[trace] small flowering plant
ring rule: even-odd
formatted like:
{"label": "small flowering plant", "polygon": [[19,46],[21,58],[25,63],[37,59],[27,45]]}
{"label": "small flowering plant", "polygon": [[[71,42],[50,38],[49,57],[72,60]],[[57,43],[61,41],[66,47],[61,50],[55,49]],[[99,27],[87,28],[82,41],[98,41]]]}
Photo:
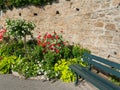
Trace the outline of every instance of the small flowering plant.
{"label": "small flowering plant", "polygon": [[[61,49],[64,45],[64,41],[63,40],[62,35],[58,35],[54,30],[53,34],[48,33],[48,32],[42,36],[41,36],[40,32],[37,38],[38,42],[38,46],[39,45],[43,47],[43,53],[47,53],[49,51],[57,53],[59,53]],[[61,32],[62,34],[62,31]]]}

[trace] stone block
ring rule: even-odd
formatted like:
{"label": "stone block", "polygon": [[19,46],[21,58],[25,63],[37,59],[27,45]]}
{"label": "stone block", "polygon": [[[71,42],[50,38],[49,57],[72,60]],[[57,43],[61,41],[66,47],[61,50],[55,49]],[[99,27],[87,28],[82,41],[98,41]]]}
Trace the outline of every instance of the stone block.
{"label": "stone block", "polygon": [[109,23],[105,25],[105,29],[108,30],[116,30],[116,28],[115,24],[111,23]]}
{"label": "stone block", "polygon": [[120,0],[112,0],[112,4],[113,6],[117,6],[120,2]]}
{"label": "stone block", "polygon": [[96,22],[95,25],[94,23],[95,27],[103,27],[104,25],[104,23],[99,21],[100,22]]}
{"label": "stone block", "polygon": [[103,29],[97,29],[93,30],[93,32],[94,33],[99,36],[100,35],[104,35],[105,34],[105,30]]}
{"label": "stone block", "polygon": [[118,16],[114,18],[114,21],[118,22],[119,24],[120,20],[120,16]]}

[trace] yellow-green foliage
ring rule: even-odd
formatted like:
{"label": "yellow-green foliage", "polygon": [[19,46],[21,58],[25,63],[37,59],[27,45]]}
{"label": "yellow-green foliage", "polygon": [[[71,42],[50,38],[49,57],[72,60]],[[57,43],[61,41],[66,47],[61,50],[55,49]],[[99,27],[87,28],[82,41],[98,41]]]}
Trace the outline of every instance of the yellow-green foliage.
{"label": "yellow-green foliage", "polygon": [[17,58],[16,56],[3,56],[1,60],[0,61],[0,74],[3,74],[10,73],[12,69],[12,65],[14,65],[15,61]]}
{"label": "yellow-green foliage", "polygon": [[82,61],[77,59],[78,58],[72,58],[74,59],[70,59],[68,60],[62,59],[57,62],[54,67],[54,70],[60,75],[60,79],[64,81],[65,82],[71,82],[75,81],[75,77],[74,73],[70,70],[68,66],[72,64],[78,63],[85,66]]}

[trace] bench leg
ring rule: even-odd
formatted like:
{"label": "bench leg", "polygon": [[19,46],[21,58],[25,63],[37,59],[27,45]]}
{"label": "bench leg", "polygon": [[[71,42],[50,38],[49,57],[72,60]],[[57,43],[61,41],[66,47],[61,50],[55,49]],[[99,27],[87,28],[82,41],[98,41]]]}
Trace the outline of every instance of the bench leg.
{"label": "bench leg", "polygon": [[75,84],[76,87],[78,85],[79,77],[82,78],[80,81],[81,82],[85,79],[83,78],[77,74],[75,72],[76,77]]}
{"label": "bench leg", "polygon": [[79,78],[78,74],[75,74],[76,76],[75,86],[79,85],[78,84],[78,80]]}

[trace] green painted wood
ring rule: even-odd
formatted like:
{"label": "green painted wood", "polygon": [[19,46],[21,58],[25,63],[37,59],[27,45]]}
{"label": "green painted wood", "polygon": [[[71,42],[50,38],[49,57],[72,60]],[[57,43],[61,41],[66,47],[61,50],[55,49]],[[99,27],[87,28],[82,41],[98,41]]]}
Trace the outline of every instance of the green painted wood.
{"label": "green painted wood", "polygon": [[77,65],[73,65],[69,66],[72,70],[72,71],[76,73],[87,80],[88,81],[97,87],[102,90],[120,90],[120,87],[119,87],[108,81],[102,78],[96,74],[88,70],[83,67],[80,67],[82,66],[75,64]]}
{"label": "green painted wood", "polygon": [[120,77],[120,72],[115,69],[101,64],[93,61],[91,63],[94,67],[98,68],[98,69],[110,74],[110,75],[114,75],[118,77],[119,79]]}
{"label": "green painted wood", "polygon": [[103,58],[96,56],[91,54],[91,59],[94,60],[98,61],[110,66],[115,68],[120,69],[120,64],[113,62]]}
{"label": "green painted wood", "polygon": [[111,82],[108,80],[103,78],[96,73],[92,72],[84,67],[80,66],[82,65],[77,64],[75,65],[74,66],[79,69],[80,68],[82,67],[83,70],[90,74],[94,77],[100,80],[100,81],[105,83],[109,86],[115,89],[115,90],[119,88],[120,90],[120,87],[115,85]]}
{"label": "green painted wood", "polygon": [[101,69],[101,70],[106,72],[112,75],[114,75],[120,78],[120,64],[110,61],[100,57],[87,53],[85,53],[84,56],[86,58],[82,58],[85,59],[83,60],[89,63],[89,65],[91,65],[99,69]]}
{"label": "green painted wood", "polygon": [[75,76],[77,76],[76,82],[78,83],[78,75],[85,79],[97,87],[101,90],[120,90],[120,87],[107,80],[103,78],[97,74],[91,71],[90,68],[93,66],[101,71],[102,71],[111,75],[114,75],[118,77],[119,79],[120,77],[120,64],[116,63],[100,57],[87,53],[84,53],[83,57],[83,61],[87,62],[88,64],[88,66],[86,67],[84,67],[78,64],[71,65],[69,66],[72,71],[77,74],[79,74]]}
{"label": "green painted wood", "polygon": [[[108,87],[104,86],[106,85],[103,85],[97,81],[94,79],[92,78],[94,77],[92,77],[87,73],[83,70],[79,69],[75,68],[77,67],[71,66],[70,67],[73,71],[74,72],[76,73],[77,71],[78,76],[79,74],[82,78],[86,78],[84,79],[92,83],[93,85],[94,83],[96,87],[101,88],[103,89],[101,90],[107,90]],[[100,86],[102,85],[102,87]],[[95,82],[96,82],[96,83],[95,84]]]}

